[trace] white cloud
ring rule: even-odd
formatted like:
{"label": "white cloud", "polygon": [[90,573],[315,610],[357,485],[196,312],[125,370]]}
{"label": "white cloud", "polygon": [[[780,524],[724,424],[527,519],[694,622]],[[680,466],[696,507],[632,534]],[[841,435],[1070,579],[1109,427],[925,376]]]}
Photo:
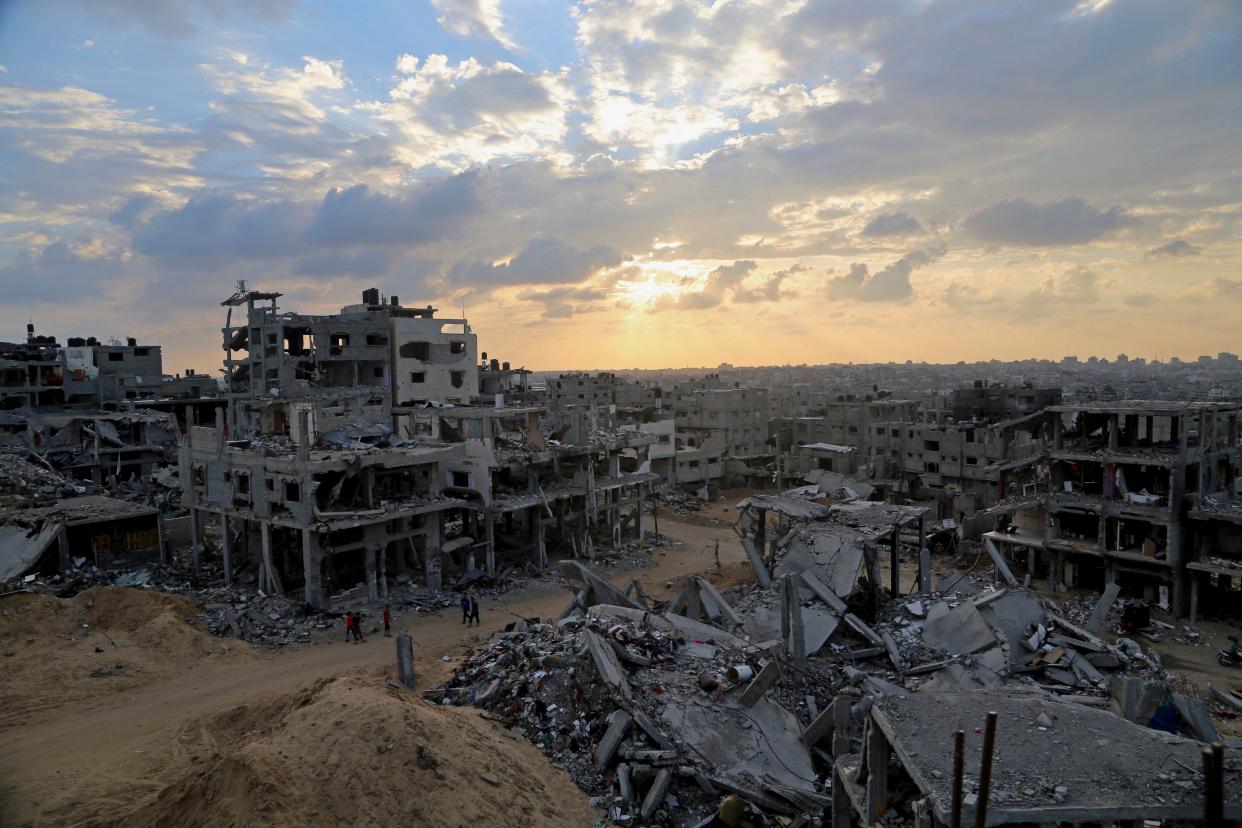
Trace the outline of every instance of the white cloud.
{"label": "white cloud", "polygon": [[406,53],[395,61],[401,77],[386,101],[367,103],[361,108],[382,125],[396,132],[390,148],[397,160],[413,168],[432,166],[456,170],[498,158],[557,157],[567,130],[566,107],[570,93],[562,77],[550,74],[530,75],[511,63],[500,62],[487,66],[471,58],[452,65],[444,55],[432,54],[423,61]]}
{"label": "white cloud", "polygon": [[499,0],[432,0],[432,4],[438,13],[437,21],[448,31],[459,36],[493,40],[509,49],[514,49],[515,45],[505,33]]}
{"label": "white cloud", "polygon": [[828,279],[827,290],[829,298],[873,302],[898,302],[908,300],[914,292],[909,276],[914,270],[927,266],[946,253],[945,248],[928,248],[911,252],[873,274],[864,263],[854,263],[847,274]]}

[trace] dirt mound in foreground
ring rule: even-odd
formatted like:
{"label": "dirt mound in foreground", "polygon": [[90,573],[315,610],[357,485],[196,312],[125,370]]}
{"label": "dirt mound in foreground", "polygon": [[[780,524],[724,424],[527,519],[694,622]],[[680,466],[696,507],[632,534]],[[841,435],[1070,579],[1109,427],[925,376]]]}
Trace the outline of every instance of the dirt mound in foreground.
{"label": "dirt mound in foreground", "polygon": [[94,587],[68,599],[25,593],[0,598],[0,698],[5,699],[0,726],[16,724],[35,711],[131,689],[170,675],[204,659],[245,659],[253,656],[245,643],[217,639],[199,626],[200,603],[188,597],[130,588]]}
{"label": "dirt mound in foreground", "polygon": [[511,828],[592,825],[598,817],[568,775],[550,766],[538,750],[469,709],[438,707],[374,678],[349,677],[324,680],[291,697],[274,702],[240,707],[221,716],[187,725],[181,737],[191,753],[185,774],[150,802],[96,826],[214,826],[399,825],[438,826],[484,825]]}

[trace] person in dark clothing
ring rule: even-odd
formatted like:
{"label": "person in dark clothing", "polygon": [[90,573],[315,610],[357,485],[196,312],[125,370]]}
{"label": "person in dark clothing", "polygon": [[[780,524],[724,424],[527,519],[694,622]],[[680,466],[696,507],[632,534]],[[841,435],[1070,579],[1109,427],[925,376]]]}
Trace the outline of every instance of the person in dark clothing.
{"label": "person in dark clothing", "polygon": [[346,642],[349,642],[354,631],[354,617],[352,612],[347,612],[345,615],[345,638]]}
{"label": "person in dark clothing", "polygon": [[391,614],[389,609],[386,605],[383,609],[382,618],[385,637],[391,637]]}
{"label": "person in dark clothing", "polygon": [[459,603],[463,613],[463,618],[462,623],[469,626],[471,603],[471,598],[465,593],[463,593]]}
{"label": "person in dark clothing", "polygon": [[478,601],[474,598],[470,596],[470,619],[477,625],[481,625],[479,606]]}
{"label": "person in dark clothing", "polygon": [[361,612],[354,615],[354,631],[356,638],[356,640],[365,643],[365,638],[363,632],[363,618]]}

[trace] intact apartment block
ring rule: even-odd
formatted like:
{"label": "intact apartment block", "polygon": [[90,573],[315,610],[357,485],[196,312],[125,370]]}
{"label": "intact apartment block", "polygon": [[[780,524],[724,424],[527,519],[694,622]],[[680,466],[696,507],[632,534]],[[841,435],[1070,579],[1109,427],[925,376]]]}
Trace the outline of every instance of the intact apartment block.
{"label": "intact apartment block", "polygon": [[372,289],[338,314],[309,315],[279,310],[280,293],[242,290],[223,303],[229,310],[223,331],[230,403],[213,426],[191,427],[181,453],[182,502],[191,510],[196,550],[206,515],[219,519],[226,578],[233,578],[242,559],[257,565],[261,587],[278,591],[299,590],[311,606],[328,606],[333,593],[362,582],[371,601],[384,598],[392,578],[416,578],[432,590],[517,568],[545,569],[551,550],[589,559],[601,548],[618,548],[626,538],[641,538],[643,501],[653,480],[647,451],[659,438],[642,432],[603,429],[579,407],[552,421],[542,407],[505,407],[480,397],[479,374],[486,368],[477,358],[477,339],[465,319],[437,319],[434,307],[408,308]]}

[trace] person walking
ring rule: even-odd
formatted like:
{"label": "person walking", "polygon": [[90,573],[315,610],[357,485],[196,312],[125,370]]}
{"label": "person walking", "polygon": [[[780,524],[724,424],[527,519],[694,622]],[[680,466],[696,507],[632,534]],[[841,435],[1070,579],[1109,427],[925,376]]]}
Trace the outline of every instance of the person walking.
{"label": "person walking", "polygon": [[391,637],[391,614],[389,609],[386,605],[383,609],[382,616],[384,632],[384,637]]}
{"label": "person walking", "polygon": [[459,604],[463,612],[462,623],[469,626],[471,603],[471,599],[468,594],[463,592]]}
{"label": "person walking", "polygon": [[356,642],[360,642],[365,643],[365,637],[363,631],[363,617],[361,612],[355,614],[354,619],[354,633],[356,638]]}
{"label": "person walking", "polygon": [[354,617],[352,612],[347,612],[345,615],[345,641],[349,642],[354,631]]}
{"label": "person walking", "polygon": [[469,598],[470,604],[470,618],[474,623],[476,625],[481,625],[479,605],[477,599],[471,597]]}

